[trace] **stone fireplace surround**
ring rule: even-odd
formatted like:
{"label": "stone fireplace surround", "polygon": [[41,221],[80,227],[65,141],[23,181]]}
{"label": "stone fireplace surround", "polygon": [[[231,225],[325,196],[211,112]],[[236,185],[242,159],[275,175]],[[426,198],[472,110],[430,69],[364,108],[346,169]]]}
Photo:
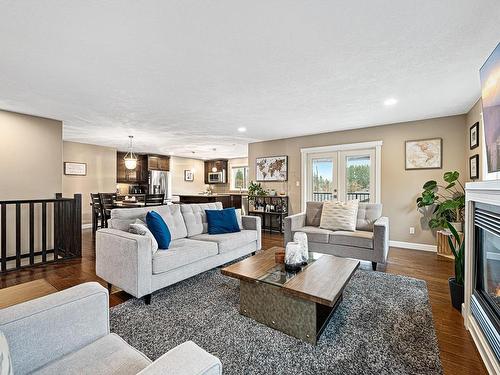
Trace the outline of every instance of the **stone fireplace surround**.
{"label": "stone fireplace surround", "polygon": [[474,289],[474,283],[476,278],[475,271],[474,226],[473,218],[474,212],[474,203],[478,202],[498,206],[500,206],[500,179],[493,181],[489,181],[469,183],[466,184],[466,211],[465,218],[466,224],[465,271],[465,301],[462,307],[462,314],[464,318],[464,326],[468,329],[483,360],[488,371],[493,374],[500,374],[500,366],[495,354],[486,338],[476,318],[472,315],[471,306],[471,299]]}

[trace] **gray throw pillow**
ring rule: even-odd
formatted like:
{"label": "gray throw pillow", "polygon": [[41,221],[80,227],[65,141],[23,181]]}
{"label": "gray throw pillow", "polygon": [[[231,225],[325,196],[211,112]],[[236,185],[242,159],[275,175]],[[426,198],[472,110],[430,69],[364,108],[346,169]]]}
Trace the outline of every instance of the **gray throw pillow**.
{"label": "gray throw pillow", "polygon": [[159,247],[158,243],[152,233],[148,228],[146,224],[142,220],[138,219],[136,219],[135,223],[129,225],[129,232],[134,234],[146,236],[150,238],[152,242],[152,254],[154,255],[158,249]]}

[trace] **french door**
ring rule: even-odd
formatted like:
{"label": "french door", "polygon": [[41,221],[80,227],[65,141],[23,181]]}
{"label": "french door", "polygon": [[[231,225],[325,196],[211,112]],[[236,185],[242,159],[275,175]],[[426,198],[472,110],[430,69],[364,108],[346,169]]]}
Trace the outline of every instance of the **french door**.
{"label": "french door", "polygon": [[374,203],[376,201],[375,181],[376,177],[375,149],[358,149],[351,150],[311,153],[307,153],[307,158],[306,189],[307,193],[306,200],[311,201],[338,200],[343,201],[357,199],[361,202]]}

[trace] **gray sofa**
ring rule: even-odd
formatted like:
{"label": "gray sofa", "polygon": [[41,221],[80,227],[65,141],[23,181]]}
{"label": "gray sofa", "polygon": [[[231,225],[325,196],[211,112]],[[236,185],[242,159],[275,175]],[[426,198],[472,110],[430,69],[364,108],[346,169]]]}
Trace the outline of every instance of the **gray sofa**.
{"label": "gray sofa", "polygon": [[[109,228],[98,230],[96,234],[96,272],[99,277],[138,298],[145,296],[146,303],[150,304],[152,292],[173,284],[261,249],[261,225],[260,218],[253,216],[242,216],[240,222],[241,232],[213,235],[207,233],[206,209],[222,209],[222,204],[217,202],[201,204],[168,205],[153,207],[122,209],[113,209],[108,224]],[[165,221],[171,233],[172,241],[168,250],[158,250],[154,255],[151,249],[152,243],[150,238],[128,232],[130,224],[137,219],[144,221],[147,211],[157,211]]]}
{"label": "gray sofa", "polygon": [[389,246],[389,219],[382,216],[382,204],[359,203],[356,228],[355,232],[345,231],[333,231],[319,228],[323,202],[306,202],[306,212],[286,217],[284,221],[285,233],[284,239],[285,243],[292,241],[295,232],[303,232],[307,234],[309,250],[322,253],[371,261],[373,269],[376,270],[377,263],[386,263]]}
{"label": "gray sofa", "polygon": [[191,341],[186,342],[174,348],[153,362],[142,353],[128,344],[116,334],[110,333],[109,321],[108,292],[97,282],[86,283],[43,297],[0,310],[0,330],[6,337],[12,361],[12,366],[14,374],[90,374],[94,375],[115,374],[125,375],[132,374],[151,375],[166,374],[189,375],[211,375],[222,374],[222,365],[218,358],[206,352]]}

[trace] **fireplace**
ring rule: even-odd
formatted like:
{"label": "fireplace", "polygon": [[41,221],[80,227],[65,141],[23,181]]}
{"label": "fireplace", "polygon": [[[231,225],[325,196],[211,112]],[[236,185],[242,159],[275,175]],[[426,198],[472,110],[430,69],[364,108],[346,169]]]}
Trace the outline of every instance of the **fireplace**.
{"label": "fireplace", "polygon": [[472,315],[476,320],[487,341],[498,360],[500,360],[500,206],[476,202],[473,210],[474,236],[474,275],[472,295],[470,301],[470,307]]}

